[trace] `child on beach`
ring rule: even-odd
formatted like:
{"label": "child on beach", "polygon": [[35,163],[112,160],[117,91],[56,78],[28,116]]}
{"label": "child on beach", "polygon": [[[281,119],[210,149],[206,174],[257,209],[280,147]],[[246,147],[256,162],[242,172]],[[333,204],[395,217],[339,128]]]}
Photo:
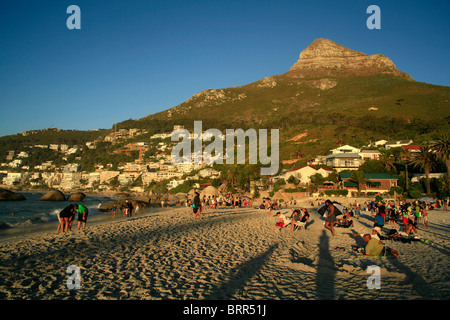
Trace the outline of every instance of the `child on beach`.
{"label": "child on beach", "polygon": [[117,210],[117,206],[115,203],[112,208],[112,219],[116,218],[115,217],[115,215]]}

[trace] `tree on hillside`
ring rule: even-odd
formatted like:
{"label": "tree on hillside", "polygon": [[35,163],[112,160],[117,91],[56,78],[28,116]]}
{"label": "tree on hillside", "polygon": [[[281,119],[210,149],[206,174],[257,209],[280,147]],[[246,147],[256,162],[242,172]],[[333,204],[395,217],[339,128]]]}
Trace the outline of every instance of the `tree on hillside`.
{"label": "tree on hillside", "polygon": [[424,170],[426,178],[426,191],[429,196],[431,192],[430,183],[430,178],[429,176],[431,171],[434,167],[436,163],[436,157],[434,153],[433,153],[431,149],[425,146],[422,146],[419,152],[415,153],[414,154],[411,162],[415,167],[419,167]]}
{"label": "tree on hillside", "polygon": [[450,134],[446,133],[443,133],[438,137],[436,142],[431,146],[431,149],[436,152],[437,155],[444,161],[447,168],[447,175],[450,176]]}
{"label": "tree on hillside", "polygon": [[352,182],[357,184],[358,194],[358,198],[361,194],[361,189],[362,185],[366,184],[367,182],[366,178],[365,180],[364,172],[359,170],[353,172],[349,179],[349,182]]}
{"label": "tree on hillside", "polygon": [[412,157],[410,151],[406,149],[402,149],[401,153],[400,154],[400,158],[403,163],[405,167],[405,181],[406,185],[405,186],[405,190],[408,190],[409,188],[409,184],[408,165],[410,164]]}
{"label": "tree on hillside", "polygon": [[380,150],[381,155],[380,155],[378,160],[380,161],[388,172],[390,172],[395,169],[394,160],[394,158],[391,153],[387,150]]}

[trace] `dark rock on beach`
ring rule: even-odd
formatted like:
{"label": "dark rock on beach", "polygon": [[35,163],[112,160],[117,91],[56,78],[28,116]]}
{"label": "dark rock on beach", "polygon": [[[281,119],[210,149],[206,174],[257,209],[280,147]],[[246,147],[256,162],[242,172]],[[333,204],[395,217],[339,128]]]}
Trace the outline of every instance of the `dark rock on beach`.
{"label": "dark rock on beach", "polygon": [[60,191],[59,190],[55,190],[49,192],[40,198],[41,201],[65,201],[66,199],[65,195]]}
{"label": "dark rock on beach", "polygon": [[9,190],[4,189],[0,189],[0,201],[19,201],[26,200],[25,196],[21,195],[23,194],[13,192]]}
{"label": "dark rock on beach", "polygon": [[79,202],[83,200],[86,196],[85,194],[81,192],[76,192],[78,193],[74,193],[69,196],[68,201],[72,201]]}

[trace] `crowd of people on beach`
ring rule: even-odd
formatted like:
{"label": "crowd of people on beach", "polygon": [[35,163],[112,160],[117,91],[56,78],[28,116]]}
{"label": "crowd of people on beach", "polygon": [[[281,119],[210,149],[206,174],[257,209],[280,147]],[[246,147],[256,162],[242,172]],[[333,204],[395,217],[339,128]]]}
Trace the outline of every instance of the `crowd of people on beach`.
{"label": "crowd of people on beach", "polygon": [[[361,204],[356,201],[348,206],[342,206],[339,202],[325,201],[324,227],[331,232],[332,236],[335,236],[335,228],[349,228],[355,226],[353,218],[360,219],[363,212],[367,212],[369,217],[373,222],[372,232],[367,234],[353,233],[355,237],[360,236],[366,244],[365,248],[352,247],[352,249],[365,255],[389,255],[396,258],[399,253],[383,243],[384,240],[405,241],[414,241],[423,240],[418,234],[420,222],[424,229],[428,229],[428,210],[434,210],[442,207],[445,213],[448,207],[448,201],[435,202],[431,204],[416,200],[412,202],[376,200]],[[295,200],[283,203],[285,208],[289,205],[294,207],[290,215],[279,211],[274,214],[275,211],[282,209],[283,205],[279,201],[263,198],[260,204],[256,208],[265,210],[269,215],[275,217],[275,226],[281,230],[288,227],[291,231],[302,230],[307,230],[307,225],[310,220],[310,214],[306,208],[297,208]],[[230,193],[220,197],[213,195],[205,195],[201,198],[199,192],[195,192],[193,199],[187,199],[185,203],[195,218],[202,218],[202,213],[208,210],[214,211],[219,206],[228,206],[237,210],[242,207],[252,207],[252,198],[235,196]],[[78,231],[81,227],[86,228],[89,209],[81,204],[71,204],[62,210],[58,215],[59,223],[56,233],[71,231],[75,216],[78,212]],[[132,202],[127,200],[121,207],[124,217],[132,217],[133,211],[138,212],[140,206],[133,207]],[[119,208],[114,204],[112,208],[112,218],[114,219]],[[161,207],[170,207],[170,201],[161,200]],[[387,230],[386,226],[392,228]]]}
{"label": "crowd of people on beach", "polygon": [[[383,256],[387,255],[396,258],[400,253],[386,245],[383,241],[387,240],[407,242],[416,241],[423,241],[427,244],[428,240],[419,235],[419,222],[425,230],[428,228],[428,210],[434,210],[443,207],[446,212],[448,203],[444,201],[440,203],[427,203],[416,200],[412,202],[402,201],[389,201],[382,200],[378,201],[372,201],[368,203],[364,203],[364,209],[373,220],[373,225],[372,232],[367,234],[353,234],[353,236],[361,236],[367,244],[364,248],[358,248],[355,246],[354,250],[366,255]],[[325,227],[331,231],[334,237],[334,228],[339,226],[348,227],[353,225],[351,221],[352,217],[360,218],[362,209],[361,205],[356,202],[350,206],[345,208],[344,212],[339,212],[331,201],[326,201],[328,215],[326,217]],[[342,223],[346,220],[351,222]]]}
{"label": "crowd of people on beach", "polygon": [[205,212],[207,210],[213,210],[217,209],[217,206],[230,206],[237,210],[242,207],[252,207],[252,199],[247,197],[235,196],[228,192],[224,197],[218,197],[214,195],[210,196],[203,195],[202,199],[200,199],[200,194],[196,191],[192,200],[188,199],[186,202],[186,207],[192,208],[192,212],[191,212],[194,216],[194,218],[202,218],[202,212]]}
{"label": "crowd of people on beach", "polygon": [[[373,220],[372,232],[365,234],[356,233],[352,236],[361,236],[363,240],[366,244],[365,248],[359,248],[355,246],[354,250],[366,255],[398,257],[399,252],[386,245],[383,241],[387,240],[407,242],[418,241],[428,242],[428,240],[419,235],[419,222],[425,230],[428,228],[428,210],[434,210],[442,207],[444,212],[446,212],[449,204],[445,201],[430,203],[422,202],[417,200],[412,202],[402,201],[385,201],[385,200],[366,202],[362,205],[356,201],[352,204],[348,206],[342,206],[339,202],[325,201],[324,227],[330,231],[333,237],[335,234],[335,228],[349,228],[355,226],[353,218],[360,219],[363,211],[369,213],[369,220]],[[303,208],[298,209],[294,209],[290,215],[278,211],[275,215],[276,218],[275,225],[280,231],[284,228],[290,226],[291,231],[305,229],[310,217],[308,210]],[[263,198],[260,209],[265,209],[268,214],[272,217],[274,210],[280,209],[270,198]]]}

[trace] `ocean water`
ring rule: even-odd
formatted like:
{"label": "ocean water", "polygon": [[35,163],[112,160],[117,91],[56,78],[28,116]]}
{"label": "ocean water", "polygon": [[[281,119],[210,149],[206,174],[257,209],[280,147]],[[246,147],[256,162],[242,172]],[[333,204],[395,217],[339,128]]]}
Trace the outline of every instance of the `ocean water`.
{"label": "ocean water", "polygon": [[[5,229],[27,227],[35,225],[54,224],[58,222],[57,214],[67,206],[78,202],[67,201],[42,201],[38,200],[46,193],[30,192],[20,192],[25,196],[27,200],[19,201],[0,201],[0,231]],[[100,204],[111,202],[119,198],[94,195],[87,195],[85,199],[79,203],[80,203],[89,208],[89,217],[105,213],[99,210]]]}

